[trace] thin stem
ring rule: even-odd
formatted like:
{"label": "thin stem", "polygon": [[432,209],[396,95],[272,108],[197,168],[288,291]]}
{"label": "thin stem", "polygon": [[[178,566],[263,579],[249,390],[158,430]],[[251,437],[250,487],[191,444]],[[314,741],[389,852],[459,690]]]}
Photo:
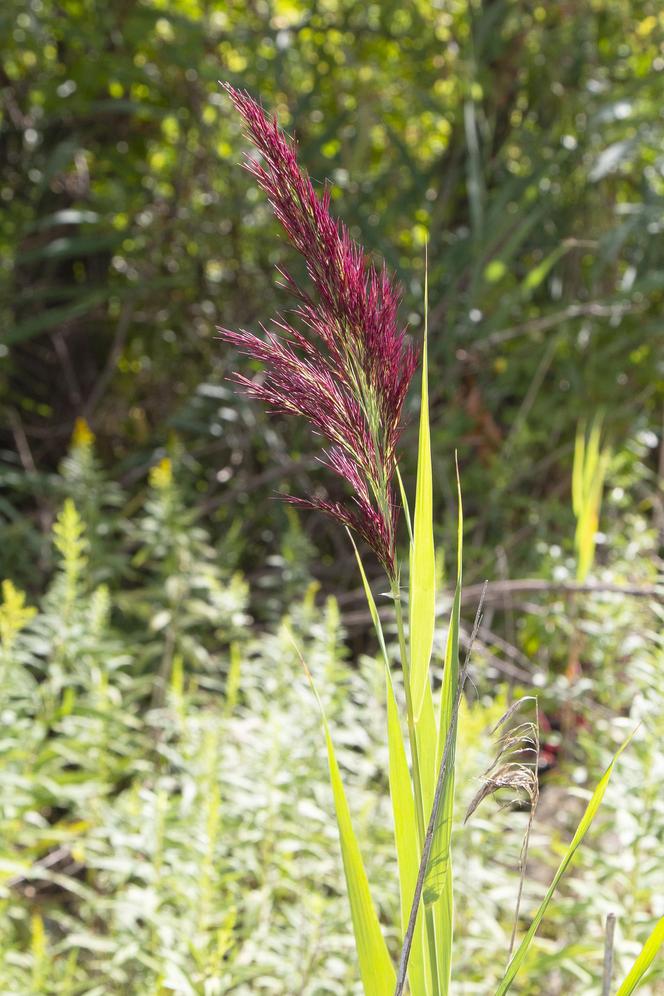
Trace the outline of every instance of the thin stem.
{"label": "thin stem", "polygon": [[534,792],[531,798],[531,802],[528,822],[522,846],[519,863],[520,867],[520,876],[516,902],[513,926],[510,941],[508,956],[508,966],[512,956],[518,927],[521,903],[524,888],[530,838],[536,809],[539,798],[539,786],[538,777],[540,753],[540,739],[539,710],[537,698],[534,696],[535,710],[535,756],[533,761],[534,777]]}
{"label": "thin stem", "polygon": [[474,624],[462,671],[457,684],[456,694],[439,770],[431,815],[426,833],[409,921],[399,962],[396,986],[394,996],[402,996],[406,979],[408,962],[412,945],[417,913],[430,857],[447,770],[455,743],[457,718],[462,694],[468,674],[473,643],[481,622],[483,603],[483,596],[478,606]]}
{"label": "thin stem", "polygon": [[613,913],[608,913],[606,920],[606,926],[604,956],[603,967],[603,973],[602,996],[610,996],[613,962],[614,935],[616,922],[616,915]]}
{"label": "thin stem", "polygon": [[[397,572],[396,576],[392,583],[391,593],[394,600],[401,661],[404,679],[408,730],[411,750],[416,814],[418,832],[419,852],[421,856],[425,842],[425,820],[420,763],[410,683],[410,664],[406,645],[403,613]],[[431,972],[433,988],[433,996],[440,996],[437,972],[435,926],[432,909],[425,907],[424,912],[431,965]]]}

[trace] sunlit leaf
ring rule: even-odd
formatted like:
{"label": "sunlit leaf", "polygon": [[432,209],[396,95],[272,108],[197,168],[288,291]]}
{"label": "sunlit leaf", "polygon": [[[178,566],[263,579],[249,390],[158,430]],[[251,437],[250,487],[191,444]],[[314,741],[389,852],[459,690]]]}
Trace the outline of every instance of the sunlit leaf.
{"label": "sunlit leaf", "polygon": [[393,990],[396,982],[396,973],[391,961],[371,896],[367,877],[362,857],[355,833],[326,716],[311,675],[307,668],[307,673],[320,708],[325,732],[330,778],[333,794],[342,858],[351,913],[360,973],[366,996],[385,996]]}
{"label": "sunlit leaf", "polygon": [[429,669],[433,640],[435,617],[435,556],[433,530],[432,473],[428,402],[427,327],[427,301],[428,289],[425,285],[425,330],[422,360],[422,377],[417,480],[411,560],[410,595],[410,680],[415,718],[419,719],[423,706],[426,686],[429,681]]}
{"label": "sunlit leaf", "polygon": [[[386,685],[390,796],[392,805],[400,887],[401,931],[403,937],[408,921],[418,873],[420,857],[416,814],[413,790],[389,665],[383,630],[374,600],[358,550],[352,536],[349,532],[360,572],[367,601],[384,659]],[[425,956],[426,941],[421,907],[420,906],[409,964],[409,979],[412,993],[425,994],[430,992],[430,981],[427,977],[428,960]]]}
{"label": "sunlit leaf", "polygon": [[463,515],[460,484],[457,465],[458,518],[457,523],[457,571],[455,592],[450,618],[446,647],[436,755],[436,770],[440,764],[451,724],[455,724],[452,736],[452,750],[445,777],[445,783],[423,895],[425,904],[435,904],[437,951],[440,992],[445,995],[449,990],[451,973],[453,937],[453,881],[451,861],[451,844],[455,778],[456,718],[455,707],[459,677],[459,634],[462,576],[463,538]]}
{"label": "sunlit leaf", "polygon": [[618,990],[616,996],[630,996],[638,987],[656,956],[660,948],[664,943],[664,915],[658,922],[645,943],[633,966]]}

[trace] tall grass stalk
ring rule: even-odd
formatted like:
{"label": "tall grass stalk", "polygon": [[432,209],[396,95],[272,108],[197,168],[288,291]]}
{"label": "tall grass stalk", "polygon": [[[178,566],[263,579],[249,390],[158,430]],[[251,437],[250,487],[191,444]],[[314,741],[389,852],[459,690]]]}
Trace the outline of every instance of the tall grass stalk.
{"label": "tall grass stalk", "polygon": [[[427,358],[428,291],[425,283],[425,326],[421,357],[421,397],[416,488],[412,523],[396,455],[403,405],[418,358],[397,321],[399,291],[384,267],[376,270],[344,225],[331,216],[329,191],[319,196],[297,161],[295,146],[252,98],[227,84],[225,89],[243,119],[257,154],[245,163],[268,197],[293,246],[303,255],[312,287],[304,291],[286,271],[281,272],[297,303],[289,318],[280,316],[259,336],[245,330],[220,329],[221,336],[264,366],[260,378],[235,375],[240,385],[274,411],[302,416],[325,442],[324,463],[343,480],[351,496],[334,502],[313,494],[288,500],[329,514],[349,530],[385,666],[390,785],[401,898],[401,953],[397,968],[383,936],[345,794],[331,729],[322,711],[328,760],[361,980],[367,996],[401,996],[408,980],[411,996],[449,996],[454,936],[452,855],[451,851],[457,719],[469,662],[460,670],[459,649],[463,548],[463,522],[460,483],[458,493],[456,589],[448,623],[441,692],[435,698],[430,675],[436,623],[435,559]],[[523,963],[552,896],[596,814],[624,742],[592,795],[585,813],[539,909],[509,962],[495,996],[506,994]],[[353,534],[367,545],[382,566],[394,606],[405,701],[405,716],[400,716],[392,679],[393,666],[374,599]],[[589,509],[584,529],[584,566],[592,554],[591,535],[597,501],[598,432],[595,428],[586,450],[578,443],[575,477],[575,502]],[[398,523],[401,509],[408,527],[408,625],[402,602],[403,560],[399,554]]]}

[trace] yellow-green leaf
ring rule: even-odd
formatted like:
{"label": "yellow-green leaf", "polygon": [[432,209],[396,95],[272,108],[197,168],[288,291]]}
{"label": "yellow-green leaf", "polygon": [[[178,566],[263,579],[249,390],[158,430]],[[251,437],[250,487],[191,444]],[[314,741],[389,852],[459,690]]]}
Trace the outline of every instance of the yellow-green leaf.
{"label": "yellow-green leaf", "polygon": [[[420,859],[415,805],[400,721],[389,669],[386,663],[387,714],[389,758],[389,781],[394,823],[395,840],[400,884],[401,936],[405,935],[416,885]],[[427,946],[424,925],[423,906],[420,902],[408,967],[408,975],[411,992],[423,996],[431,991],[430,981],[428,977],[429,961],[425,953]]]}
{"label": "yellow-green leaf", "polygon": [[664,943],[664,915],[658,922],[648,938],[630,971],[621,985],[616,996],[628,996],[635,991],[652,963],[660,948]]}
{"label": "yellow-green leaf", "polygon": [[[367,602],[384,660],[387,703],[387,724],[389,759],[389,778],[400,886],[400,898],[402,937],[405,933],[410,913],[410,908],[416,885],[420,856],[415,805],[407,758],[391,676],[385,640],[375,601],[355,542],[349,532],[361,576]],[[425,954],[426,940],[421,908],[416,923],[408,971],[411,992],[423,996],[431,992],[428,958]]]}
{"label": "yellow-green leaf", "polygon": [[358,843],[353,829],[351,817],[328,725],[324,720],[329,767],[346,881],[361,978],[366,996],[384,996],[393,990],[396,982],[396,974],[390,958],[371,896],[367,877]]}
{"label": "yellow-green leaf", "polygon": [[420,716],[415,725],[420,765],[421,786],[424,814],[424,824],[428,824],[433,804],[437,772],[437,735],[436,717],[431,688],[428,683],[425,689],[424,701]]}
{"label": "yellow-green leaf", "polygon": [[541,284],[546,279],[553,268],[556,264],[565,254],[568,250],[568,244],[564,243],[554,250],[540,263],[529,272],[524,279],[521,285],[521,291],[524,297],[529,297]]}
{"label": "yellow-green leaf", "polygon": [[395,467],[395,472],[399,487],[403,510],[409,537],[410,544],[412,545],[413,541],[413,537],[412,524],[409,505],[405,489],[400,471],[397,464]]}
{"label": "yellow-green leaf", "polygon": [[[452,749],[445,777],[444,790],[431,855],[424,886],[424,903],[434,905],[436,928],[439,988],[443,996],[449,992],[451,973],[453,938],[453,885],[451,847],[455,776],[456,727],[453,731]],[[450,725],[456,723],[455,710],[459,677],[459,640],[462,574],[463,542],[463,513],[459,475],[457,466],[458,519],[457,524],[457,571],[455,593],[451,612],[446,645],[436,756],[436,771],[441,763]]]}
{"label": "yellow-green leaf", "polygon": [[37,610],[33,607],[25,605],[25,594],[14,586],[11,580],[4,579],[1,587],[3,599],[0,603],[0,645],[8,654],[11,649],[17,635],[35,615]]}
{"label": "yellow-green leaf", "polygon": [[567,869],[590,826],[600,806],[616,762],[631,739],[631,734],[619,748],[597,786],[548,890],[528,930],[509,963],[504,976],[494,996],[504,996],[508,991],[518,971],[523,963],[529,948],[542,920],[551,899],[560,880]]}
{"label": "yellow-green leaf", "polygon": [[347,528],[347,532],[354,551],[360,573],[367,602],[372,620],[386,665],[388,665],[388,656],[383,631],[374,597],[368,582],[361,558],[352,534]]}
{"label": "yellow-green leaf", "polygon": [[418,453],[417,483],[410,566],[410,668],[411,690],[415,719],[419,719],[423,706],[426,686],[429,682],[429,667],[433,642],[435,615],[435,557],[433,533],[432,472],[428,401],[428,374],[427,351],[428,319],[428,287],[425,276],[425,329],[422,362],[422,379]]}
{"label": "yellow-green leaf", "polygon": [[367,877],[360,849],[356,837],[326,716],[311,675],[304,665],[322,714],[327,748],[330,778],[332,788],[342,856],[361,979],[363,984],[365,996],[386,996],[393,991],[396,983],[396,973],[390,957],[371,896]]}
{"label": "yellow-green leaf", "polygon": [[581,581],[585,580],[593,564],[604,482],[611,455],[607,447],[600,448],[601,424],[601,417],[597,417],[592,424],[587,440],[585,428],[581,425],[576,434],[572,481],[572,504],[577,523],[575,535],[575,544],[577,555],[577,580]]}

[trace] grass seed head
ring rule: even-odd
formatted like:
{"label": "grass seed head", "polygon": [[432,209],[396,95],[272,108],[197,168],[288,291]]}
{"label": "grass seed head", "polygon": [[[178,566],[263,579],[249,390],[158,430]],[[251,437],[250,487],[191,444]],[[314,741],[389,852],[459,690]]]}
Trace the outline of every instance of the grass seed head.
{"label": "grass seed head", "polygon": [[352,501],[330,501],[314,496],[289,499],[302,506],[321,509],[362,536],[392,576],[394,572],[397,508],[393,488],[396,449],[406,393],[418,359],[398,321],[399,290],[384,266],[377,268],[367,260],[364,248],[352,239],[345,225],[331,215],[329,189],[318,196],[308,175],[298,165],[295,146],[253,98],[226,83],[225,89],[242,118],[257,155],[246,156],[245,164],[267,196],[290,241],[305,259],[313,293],[308,293],[284,270],[282,276],[298,303],[287,318],[279,315],[260,336],[245,330],[219,329],[223,338],[265,366],[260,381],[237,374],[233,378],[253,396],[267,404],[273,411],[300,415],[328,442],[324,462],[351,487]]}

